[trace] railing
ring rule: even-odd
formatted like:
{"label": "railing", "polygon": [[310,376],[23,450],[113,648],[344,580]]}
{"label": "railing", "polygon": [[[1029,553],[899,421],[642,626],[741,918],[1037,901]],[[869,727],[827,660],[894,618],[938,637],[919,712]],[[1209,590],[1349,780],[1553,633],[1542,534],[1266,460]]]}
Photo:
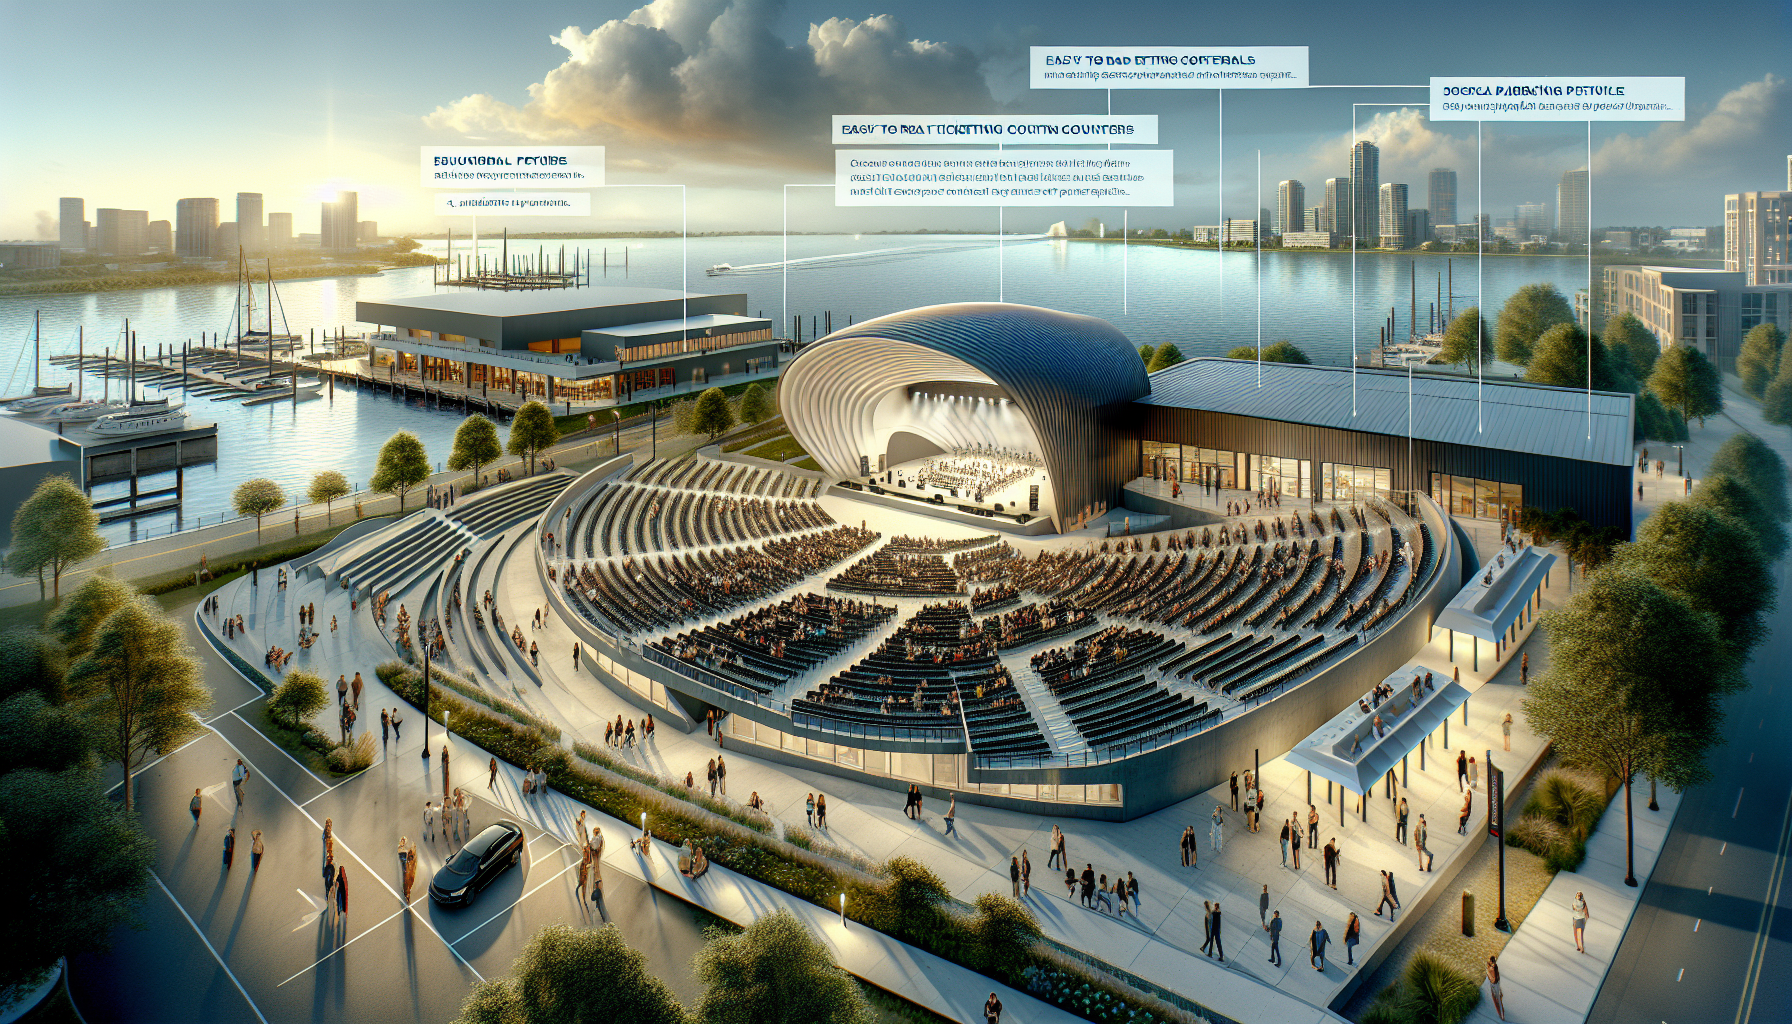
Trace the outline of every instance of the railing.
{"label": "railing", "polygon": [[950,743],[964,739],[962,720],[958,726],[932,727],[865,723],[825,717],[805,712],[791,712],[787,715],[793,725],[859,739],[878,739],[917,742]]}
{"label": "railing", "polygon": [[705,685],[721,691],[743,701],[783,713],[786,707],[780,702],[769,701],[765,695],[693,663],[673,656],[653,646],[643,645],[639,651],[645,659]]}

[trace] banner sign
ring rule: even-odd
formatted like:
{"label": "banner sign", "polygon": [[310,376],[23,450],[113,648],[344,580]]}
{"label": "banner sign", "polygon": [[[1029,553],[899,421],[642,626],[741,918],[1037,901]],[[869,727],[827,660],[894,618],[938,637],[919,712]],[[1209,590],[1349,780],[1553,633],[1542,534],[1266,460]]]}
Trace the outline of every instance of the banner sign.
{"label": "banner sign", "polygon": [[1430,78],[1430,103],[1427,116],[1430,121],[1685,121],[1685,81],[1684,77],[1549,77],[1497,76]]}
{"label": "banner sign", "polygon": [[1032,89],[1244,89],[1305,88],[1308,84],[1308,46],[1229,47],[1161,46],[1034,46],[1030,47],[1029,82]]}
{"label": "banner sign", "polygon": [[421,183],[424,188],[483,188],[536,187],[589,188],[604,186],[604,146],[426,146],[421,148]]}

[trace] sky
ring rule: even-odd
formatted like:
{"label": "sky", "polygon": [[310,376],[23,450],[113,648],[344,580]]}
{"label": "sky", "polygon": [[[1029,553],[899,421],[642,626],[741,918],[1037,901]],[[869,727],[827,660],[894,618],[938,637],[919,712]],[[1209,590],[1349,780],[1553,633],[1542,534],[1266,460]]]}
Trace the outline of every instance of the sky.
{"label": "sky", "polygon": [[[1382,180],[1410,183],[1412,206],[1424,205],[1426,172],[1437,165],[1458,169],[1460,221],[1479,207],[1498,221],[1518,202],[1551,202],[1563,171],[1588,165],[1586,124],[1486,124],[1427,121],[1423,86],[1432,75],[1670,75],[1686,77],[1685,123],[1595,123],[1591,136],[1595,222],[1600,225],[1718,225],[1724,192],[1784,188],[1792,122],[1792,3],[1777,0],[1722,19],[1687,3],[1593,1],[1567,11],[1512,4],[1439,4],[1381,19],[1338,4],[914,2],[910,0],[657,0],[650,4],[378,0],[272,4],[0,0],[0,39],[8,39],[9,86],[0,110],[0,238],[55,238],[58,197],[83,196],[88,206],[142,209],[170,221],[179,197],[218,196],[223,219],[233,218],[235,192],[264,192],[268,211],[292,211],[297,232],[317,231],[320,200],[341,187],[359,191],[360,217],[378,221],[383,232],[465,230],[468,222],[436,217],[418,176],[418,146],[484,142],[605,145],[609,187],[595,192],[589,221],[513,218],[514,230],[676,230],[687,216],[692,231],[777,230],[785,218],[785,184],[832,180],[831,113],[1097,113],[1108,109],[1105,91],[1028,90],[1024,66],[1028,45],[1308,45],[1312,84],[1390,87],[1227,91],[1202,90],[1113,92],[1113,112],[1159,114],[1161,147],[1175,150],[1176,206],[1132,210],[1131,224],[1176,229],[1273,207],[1277,180],[1302,179],[1315,207],[1326,177],[1346,175],[1350,141],[1368,137],[1382,146]],[[827,189],[794,189],[788,204],[792,230],[994,229],[994,209],[835,209]],[[1009,230],[1040,229],[1054,220],[1119,219],[1119,210],[1009,209]],[[686,189],[613,187],[682,184]]]}

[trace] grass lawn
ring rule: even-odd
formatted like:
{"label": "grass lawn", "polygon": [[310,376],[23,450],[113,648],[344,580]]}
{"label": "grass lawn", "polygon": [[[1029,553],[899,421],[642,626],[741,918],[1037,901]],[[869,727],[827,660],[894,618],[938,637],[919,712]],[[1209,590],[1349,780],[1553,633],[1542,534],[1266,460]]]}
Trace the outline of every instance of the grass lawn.
{"label": "grass lawn", "polygon": [[807,456],[791,464],[794,468],[803,469],[818,472],[822,469],[812,456]]}
{"label": "grass lawn", "polygon": [[776,416],[728,439],[722,446],[723,452],[735,452],[751,446],[756,443],[788,432],[783,416]]}
{"label": "grass lawn", "polygon": [[749,456],[779,462],[783,462],[801,456],[808,454],[791,435],[787,433],[778,436],[746,451],[745,454]]}
{"label": "grass lawn", "polygon": [[294,729],[284,720],[276,720],[268,713],[266,699],[256,702],[245,717],[255,729],[319,777],[327,779],[341,776],[329,768],[323,754],[303,744],[300,739],[303,733]]}

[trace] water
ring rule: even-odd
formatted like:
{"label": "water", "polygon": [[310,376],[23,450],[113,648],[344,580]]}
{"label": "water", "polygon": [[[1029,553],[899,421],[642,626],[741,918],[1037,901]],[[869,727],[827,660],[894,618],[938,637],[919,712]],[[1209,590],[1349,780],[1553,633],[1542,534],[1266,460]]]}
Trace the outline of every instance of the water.
{"label": "water", "polygon": [[[748,294],[748,312],[770,317],[788,333],[791,315],[802,314],[804,337],[810,337],[810,317],[831,309],[836,326],[920,305],[1002,299],[1102,317],[1139,344],[1174,342],[1186,356],[1223,354],[1260,336],[1267,342],[1288,337],[1319,363],[1345,364],[1373,344],[1390,307],[1396,307],[1400,334],[1408,329],[1409,267],[1416,257],[1421,331],[1446,262],[1443,255],[1356,254],[1354,264],[1356,321],[1353,341],[1351,253],[1265,251],[1260,258],[1253,252],[1190,251],[1059,240],[1015,241],[932,235],[797,236],[755,236],[635,240],[515,240],[512,255],[584,248],[600,266],[607,247],[611,271],[593,270],[593,282]],[[267,475],[298,496],[318,469],[338,469],[355,485],[366,486],[381,444],[396,430],[411,429],[423,440],[433,463],[445,461],[460,414],[339,387],[333,399],[250,407],[193,396],[190,405],[199,420],[219,423],[219,460],[185,471],[186,505],[179,520],[172,514],[104,527],[115,544],[228,515],[230,493],[245,479]],[[88,352],[116,346],[127,316],[145,352],[229,329],[236,289],[222,284],[100,294],[0,297],[0,393],[17,394],[31,386],[32,312],[43,312],[44,383],[66,383],[72,370],[48,364],[47,356],[74,353],[77,326],[85,326]],[[354,321],[354,302],[430,293],[432,270],[414,267],[371,276],[281,282],[277,287],[287,326],[299,334],[368,329]],[[1455,256],[1455,308],[1481,303],[1490,316],[1523,284],[1549,281],[1566,295],[1586,285],[1586,262],[1561,257],[1507,256],[1486,258],[1479,282],[1473,257]],[[742,265],[851,253],[869,255],[817,265],[707,277],[704,269],[719,263]],[[96,486],[96,498],[125,492],[126,484]],[[485,237],[480,251],[495,258],[499,243]],[[102,381],[89,374],[86,393],[98,395]],[[887,252],[907,246],[927,247],[914,255]],[[172,481],[144,478],[143,487],[167,486]],[[424,248],[440,255],[446,246],[438,239]],[[468,252],[466,239],[456,239],[456,254]]]}

